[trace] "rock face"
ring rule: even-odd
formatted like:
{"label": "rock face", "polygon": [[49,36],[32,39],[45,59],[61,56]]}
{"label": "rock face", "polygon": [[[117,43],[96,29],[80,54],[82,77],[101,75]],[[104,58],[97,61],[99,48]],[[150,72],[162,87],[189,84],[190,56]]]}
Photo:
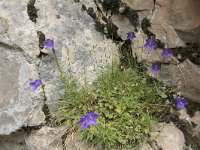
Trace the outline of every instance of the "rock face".
{"label": "rock face", "polygon": [[53,128],[47,127],[46,128],[45,126],[40,129],[36,131],[32,131],[32,132],[25,140],[26,145],[28,150],[63,150],[62,141],[62,136],[65,132],[64,127]]}
{"label": "rock face", "polygon": [[185,145],[185,141],[183,133],[178,129],[171,123],[172,124],[165,124],[160,126],[162,126],[160,131],[157,133],[153,133],[152,135],[153,139],[157,142],[158,146],[162,147],[163,150],[172,150],[174,149],[179,150],[183,150]]}
{"label": "rock face", "polygon": [[[200,12],[199,8],[200,6],[200,2],[197,0],[192,1],[188,0],[179,1],[177,0],[168,1],[156,0],[155,16],[153,18],[157,19],[154,21],[160,21],[160,23],[165,23],[171,26],[175,30],[178,35],[184,42],[188,42],[189,43],[191,42],[200,43],[199,36],[200,38],[200,15],[199,17]],[[168,33],[166,34],[165,32],[166,36]]]}
{"label": "rock face", "polygon": [[64,146],[66,150],[104,150],[99,146],[100,147],[96,146],[92,146],[91,144],[87,144],[86,142],[82,140],[80,135],[76,134],[71,134],[73,135],[69,135],[65,141],[65,146]]}
{"label": "rock face", "polygon": [[188,59],[182,63],[178,65],[172,65],[168,66],[166,65],[162,65],[162,70],[160,76],[161,80],[164,80],[168,85],[173,87],[177,87],[181,95],[182,95],[191,99],[196,102],[200,102],[200,86],[199,88],[200,82],[199,78],[200,74],[200,67],[194,64],[189,60]]}
{"label": "rock face", "polygon": [[44,103],[44,99],[41,88],[35,92],[32,91],[29,86],[29,82],[38,78],[38,74],[37,67],[38,61],[36,57],[39,50],[37,47],[37,40],[31,40],[33,39],[37,39],[37,34],[33,33],[32,30],[34,28],[34,24],[29,20],[26,11],[26,6],[28,1],[24,1],[19,2],[7,1],[1,1],[0,4],[0,53],[1,51],[0,61],[2,65],[0,71],[0,122],[1,120],[0,129],[0,135],[7,135],[14,132],[22,127],[31,126],[35,126],[39,125],[43,123],[45,118],[44,114],[42,110]]}
{"label": "rock face", "polygon": [[34,92],[30,89],[29,84],[30,81],[38,76],[35,65],[28,62],[23,54],[23,52],[8,46],[1,44],[0,49],[1,54],[0,59],[1,66],[0,73],[0,112],[0,135],[7,135],[19,129],[23,126],[35,126],[39,125],[44,122],[45,117],[42,111],[43,105],[44,104],[43,99],[43,95],[41,94],[41,90]]}
{"label": "rock face", "polygon": [[[185,43],[200,43],[199,39],[200,35],[200,15],[199,17],[200,12],[199,8],[200,6],[200,2],[197,0],[192,1],[188,0],[181,1],[175,0],[168,1],[156,0],[154,5],[153,1],[147,1],[149,0],[144,1],[134,0],[123,0],[121,1],[125,3],[129,6],[138,12],[140,18],[139,19],[140,21],[144,18],[146,17],[150,19],[151,24],[152,24],[150,29],[156,36],[159,39],[166,43],[166,46],[171,47],[183,46],[185,41]],[[124,22],[125,18],[124,16],[122,21],[120,16],[120,14],[117,20],[115,15],[113,15],[113,19],[114,23],[119,24],[116,22]],[[124,27],[124,24],[123,23],[119,26],[119,30]],[[126,26],[128,29],[129,27]]]}
{"label": "rock face", "polygon": [[25,138],[27,137],[27,133],[23,132],[25,131],[19,131],[21,132],[17,132],[10,134],[12,135],[6,136],[0,136],[0,150],[28,150],[26,145],[25,142]]}

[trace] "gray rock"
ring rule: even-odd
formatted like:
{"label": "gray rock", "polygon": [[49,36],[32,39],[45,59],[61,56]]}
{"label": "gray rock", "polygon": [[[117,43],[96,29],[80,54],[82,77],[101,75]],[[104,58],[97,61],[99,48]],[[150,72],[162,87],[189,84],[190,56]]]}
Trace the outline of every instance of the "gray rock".
{"label": "gray rock", "polygon": [[27,146],[28,150],[63,150],[62,141],[62,137],[65,132],[65,128],[63,127],[58,127],[54,128],[48,127],[43,126],[41,129],[33,131],[30,134],[25,140],[25,142]]}
{"label": "gray rock", "polygon": [[199,100],[200,94],[200,86],[199,88],[200,82],[199,78],[200,74],[200,67],[194,64],[189,60],[187,59],[182,63],[178,65],[162,65],[162,70],[160,75],[160,79],[166,82],[169,86],[174,87],[174,86],[177,87],[177,91],[181,93],[179,94],[187,98],[196,102],[200,103],[200,98]]}
{"label": "gray rock", "polygon": [[8,46],[7,48],[5,45],[0,45],[0,53],[1,51],[0,60],[1,65],[0,74],[0,113],[0,135],[7,135],[21,128],[22,127],[39,125],[44,122],[45,117],[42,111],[43,105],[44,104],[43,100],[43,96],[40,89],[35,92],[33,92],[29,86],[30,81],[38,78],[37,70],[35,65],[29,63],[26,59],[21,50],[21,52],[15,49]]}
{"label": "gray rock", "polygon": [[65,145],[64,146],[66,150],[104,150],[99,146],[94,146],[90,144],[92,143],[88,144],[87,142],[83,141],[80,134],[75,133],[75,134],[68,135],[68,136],[65,141]]}
{"label": "gray rock", "polygon": [[185,146],[185,139],[183,133],[177,128],[176,127],[173,123],[169,123],[171,124],[160,124],[156,132],[151,133],[152,139],[156,141],[158,146],[159,146],[164,150],[183,150]]}
{"label": "gray rock", "polygon": [[[166,1],[158,0],[156,2],[152,23],[159,24],[160,28],[157,25],[155,29],[153,26],[155,25],[151,25],[153,30],[158,33],[158,36],[160,31],[164,32],[160,34],[160,36],[164,36],[171,44],[176,43],[175,47],[177,45],[178,39],[180,39],[187,43],[191,42],[193,43],[194,42],[200,44],[200,39],[199,41],[200,33],[200,15],[199,17],[200,11],[199,9],[200,5],[200,1],[196,0],[192,1],[188,0],[179,1],[179,0]],[[172,45],[167,45],[170,46],[174,46]]]}
{"label": "gray rock", "polygon": [[0,150],[29,150],[26,145],[25,142],[25,138],[27,137],[27,133],[23,132],[25,131],[19,131],[21,132],[12,133],[11,135],[7,136],[0,136]]}
{"label": "gray rock", "polygon": [[33,80],[38,79],[38,70],[37,66],[39,62],[38,63],[37,55],[39,54],[38,41],[37,35],[35,31],[34,23],[30,21],[27,12],[26,7],[28,3],[28,0],[17,1],[15,2],[11,0],[0,0],[0,49],[1,53],[0,60],[2,66],[0,70],[0,122],[1,120],[0,129],[0,134],[9,134],[16,131],[22,127],[31,126],[36,126],[42,124],[44,121],[45,116],[42,110],[44,103],[44,99],[41,88],[34,92],[29,88],[29,82]]}
{"label": "gray rock", "polygon": [[0,3],[0,42],[10,45],[14,45],[24,50],[25,54],[27,54],[30,60],[31,59],[36,59],[37,55],[39,54],[38,41],[37,34],[35,30],[35,26],[33,22],[29,20],[29,16],[27,14],[27,5],[29,1],[29,0],[14,1],[10,0],[1,0]]}

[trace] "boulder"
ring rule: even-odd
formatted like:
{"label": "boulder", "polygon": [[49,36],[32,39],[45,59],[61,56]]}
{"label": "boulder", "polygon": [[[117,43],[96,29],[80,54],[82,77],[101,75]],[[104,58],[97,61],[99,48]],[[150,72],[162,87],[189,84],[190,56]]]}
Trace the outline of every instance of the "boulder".
{"label": "boulder", "polygon": [[160,75],[160,79],[164,81],[167,84],[172,87],[177,87],[177,92],[180,92],[180,96],[181,95],[187,98],[196,102],[200,103],[200,86],[199,88],[200,82],[199,78],[200,74],[200,68],[199,66],[194,64],[189,60],[188,59],[183,62],[183,63],[176,65],[162,65],[162,67]]}
{"label": "boulder", "polygon": [[64,135],[65,131],[65,127],[57,127],[53,128],[44,126],[41,129],[37,130],[32,130],[28,137],[25,140],[26,145],[28,149],[29,150],[63,150],[62,141],[62,136]]}
{"label": "boulder", "polygon": [[171,150],[175,149],[177,150],[181,150],[185,148],[185,141],[184,134],[172,123],[168,124],[159,124],[157,130],[159,131],[151,133],[152,139],[156,141],[158,146],[159,146],[164,150]]}
{"label": "boulder", "polygon": [[1,121],[0,128],[0,135],[8,135],[23,127],[30,126],[38,126],[44,122],[45,116],[42,110],[44,103],[44,99],[41,88],[34,92],[32,90],[29,86],[29,82],[33,80],[38,78],[38,74],[37,69],[35,64],[30,64],[24,55],[24,52],[11,46],[3,44],[0,44],[0,53],[1,51],[0,60],[1,65],[0,72],[0,123]]}
{"label": "boulder", "polygon": [[10,134],[12,135],[0,136],[0,150],[28,150],[26,145],[25,142],[25,138],[27,137],[27,133],[23,131],[17,131],[17,132]]}
{"label": "boulder", "polygon": [[[200,5],[200,1],[198,0],[189,1],[191,0],[185,0],[181,1],[177,0],[168,1],[156,0],[155,10],[154,14],[152,18],[152,23],[155,23],[160,24],[161,27],[162,25],[164,30],[166,24],[173,29],[177,34],[180,39],[187,43],[192,43],[190,42],[199,43],[200,45],[200,15],[199,17],[200,11],[199,9]],[[168,36],[170,34],[169,30],[165,30],[165,37],[168,37],[169,40],[176,40],[176,36],[172,37]],[[159,31],[155,29],[152,29],[156,32],[159,33]],[[175,45],[167,45],[170,46],[177,46]],[[153,24],[152,27],[153,28]]]}

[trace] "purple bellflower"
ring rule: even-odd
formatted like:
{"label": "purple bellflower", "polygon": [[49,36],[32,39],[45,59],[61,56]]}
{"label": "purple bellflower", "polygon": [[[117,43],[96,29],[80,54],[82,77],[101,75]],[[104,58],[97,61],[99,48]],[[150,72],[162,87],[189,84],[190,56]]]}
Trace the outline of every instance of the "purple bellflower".
{"label": "purple bellflower", "polygon": [[161,56],[165,58],[169,58],[173,56],[173,53],[171,48],[163,48],[163,53],[162,51]]}
{"label": "purple bellflower", "polygon": [[34,81],[29,83],[29,84],[33,91],[35,91],[38,87],[42,85],[42,81],[39,79],[38,79]]}
{"label": "purple bellflower", "polygon": [[151,68],[151,72],[156,74],[159,73],[160,73],[161,68],[160,64],[155,63],[153,64],[152,64]]}
{"label": "purple bellflower", "polygon": [[76,123],[81,126],[83,131],[91,126],[87,124],[87,119],[85,117],[81,117],[83,118],[79,118],[81,119]]}
{"label": "purple bellflower", "polygon": [[127,39],[131,41],[133,41],[136,37],[134,32],[128,32],[127,35]]}
{"label": "purple bellflower", "polygon": [[50,39],[47,39],[43,42],[44,48],[49,49],[54,49],[54,41]]}
{"label": "purple bellflower", "polygon": [[150,51],[151,51],[157,48],[157,44],[155,40],[153,39],[148,39],[147,41],[146,39],[146,44],[143,46]]}
{"label": "purple bellflower", "polygon": [[176,98],[175,102],[177,109],[181,109],[185,108],[186,105],[188,105],[188,101],[186,99],[179,97],[177,98]]}
{"label": "purple bellflower", "polygon": [[76,123],[82,127],[82,130],[84,130],[90,127],[90,125],[97,125],[97,121],[96,120],[99,116],[99,115],[93,112],[88,112],[90,113],[87,113],[84,117],[80,118],[80,120]]}

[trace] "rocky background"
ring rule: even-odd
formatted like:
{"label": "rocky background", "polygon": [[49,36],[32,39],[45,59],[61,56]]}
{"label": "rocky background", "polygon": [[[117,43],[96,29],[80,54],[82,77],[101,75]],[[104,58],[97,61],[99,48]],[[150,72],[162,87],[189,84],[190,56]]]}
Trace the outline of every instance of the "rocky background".
{"label": "rocky background", "polygon": [[[159,61],[164,61],[159,56],[161,49],[148,53],[144,48],[145,41],[148,37],[153,35],[160,42],[159,48],[162,48],[164,43],[168,47],[174,48],[175,58],[171,61],[167,61],[162,64],[161,74],[158,78],[163,81],[169,86],[175,89],[182,95],[188,99],[190,103],[187,109],[179,111],[179,118],[173,119],[167,123],[159,124],[157,130],[150,136],[156,143],[144,143],[141,148],[144,150],[150,149],[155,150],[161,149],[166,150],[200,150],[200,85],[200,8],[200,0],[170,0],[170,1],[158,0],[79,0],[0,0],[0,61],[1,65],[0,70],[0,150],[90,150],[101,149],[98,147],[93,147],[83,142],[78,135],[65,136],[65,132],[66,128],[62,126],[58,127],[48,126],[49,114],[53,117],[57,111],[57,104],[58,100],[64,91],[55,62],[49,54],[50,52],[43,48],[42,43],[45,37],[55,40],[55,51],[62,67],[66,72],[70,71],[76,78],[80,84],[92,84],[96,77],[97,73],[103,70],[105,66],[111,63],[113,59],[124,59],[120,54],[124,48],[130,53],[129,57],[137,57],[137,61],[143,63],[148,67],[152,62]],[[29,82],[38,78],[42,80],[44,84],[44,89],[41,88],[35,92],[30,89]],[[134,31],[136,34],[136,39],[132,45],[124,45],[124,40],[126,40],[126,32]]]}

